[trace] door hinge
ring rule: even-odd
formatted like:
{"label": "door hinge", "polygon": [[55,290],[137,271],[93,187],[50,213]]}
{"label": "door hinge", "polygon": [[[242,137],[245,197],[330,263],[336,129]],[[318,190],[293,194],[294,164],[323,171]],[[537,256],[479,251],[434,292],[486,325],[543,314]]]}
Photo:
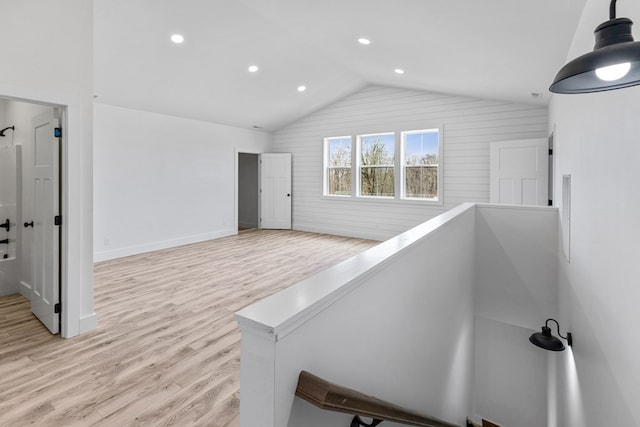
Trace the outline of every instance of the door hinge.
{"label": "door hinge", "polygon": [[62,220],[60,215],[56,215],[54,218],[54,224],[55,226],[59,226],[62,225]]}
{"label": "door hinge", "polygon": [[61,313],[61,303],[56,303],[54,306],[54,313],[57,314]]}
{"label": "door hinge", "polygon": [[553,155],[553,149],[549,149],[548,151],[548,155],[550,156]]}
{"label": "door hinge", "polygon": [[59,138],[63,137],[62,136],[62,129],[58,127],[54,128],[54,137]]}
{"label": "door hinge", "polygon": [[553,206],[553,202],[550,198],[548,201],[548,206]]}

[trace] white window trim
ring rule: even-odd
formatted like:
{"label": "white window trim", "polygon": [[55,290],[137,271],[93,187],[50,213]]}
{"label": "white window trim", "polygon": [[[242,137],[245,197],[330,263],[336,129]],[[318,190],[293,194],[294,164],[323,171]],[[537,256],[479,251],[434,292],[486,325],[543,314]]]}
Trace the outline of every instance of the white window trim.
{"label": "white window trim", "polygon": [[[344,135],[342,136],[337,136],[325,137],[323,140],[323,147],[322,174],[322,180],[323,184],[322,189],[322,198],[333,199],[350,199],[354,196],[353,159],[354,149],[353,136],[349,135]],[[329,194],[328,171],[331,168],[328,166],[329,160],[329,141],[334,139],[351,139],[351,145],[351,195],[341,195]]]}
{"label": "white window trim", "polygon": [[[428,206],[444,206],[444,190],[444,124],[413,127],[414,129],[401,128],[387,131],[373,132],[359,132],[348,135],[323,137],[323,153],[321,169],[322,179],[322,185],[320,199],[345,202],[358,202],[384,205],[389,204]],[[404,149],[401,136],[405,133],[413,133],[431,130],[438,130],[439,161],[438,166],[438,199],[415,198],[404,197]],[[359,137],[395,134],[394,159],[395,197],[371,196],[360,196],[360,182],[359,178],[360,166],[360,148]],[[327,173],[328,155],[328,139],[349,138],[351,142],[352,153],[351,158],[351,195],[328,195],[328,177]]]}
{"label": "white window trim", "polygon": [[[390,200],[395,200],[397,197],[397,184],[396,173],[398,161],[397,149],[398,147],[398,133],[394,131],[390,131],[386,132],[366,133],[355,135],[356,156],[355,173],[356,188],[355,197],[359,199]],[[370,167],[387,167],[392,166],[394,169],[394,197],[386,196],[376,196],[362,195],[361,190],[361,182],[360,178],[361,174],[361,138],[365,137],[378,136],[381,135],[394,135],[394,164],[386,165],[370,165]],[[353,157],[352,159],[352,168],[353,166]],[[354,174],[352,171],[352,179]]]}
{"label": "white window trim", "polygon": [[[400,177],[399,181],[400,189],[399,195],[401,200],[412,201],[416,201],[428,204],[441,206],[444,204],[443,197],[444,184],[443,177],[444,150],[443,143],[443,126],[436,127],[430,127],[422,129],[401,131],[399,136],[398,143],[400,147],[399,166]],[[438,134],[438,164],[434,166],[438,168],[437,181],[438,179],[438,198],[426,198],[406,197],[405,177],[405,156],[404,135],[426,132],[432,132],[437,130]]]}

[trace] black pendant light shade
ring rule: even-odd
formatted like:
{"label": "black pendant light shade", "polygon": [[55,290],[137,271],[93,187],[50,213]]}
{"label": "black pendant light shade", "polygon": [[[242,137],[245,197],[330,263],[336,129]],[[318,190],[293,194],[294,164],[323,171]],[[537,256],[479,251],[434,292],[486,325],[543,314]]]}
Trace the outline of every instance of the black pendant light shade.
{"label": "black pendant light shade", "polygon": [[571,333],[567,333],[567,338],[560,335],[558,322],[554,319],[548,319],[540,332],[536,332],[529,337],[529,341],[533,344],[541,348],[552,351],[563,351],[565,347],[561,340],[551,334],[551,330],[548,326],[548,322],[552,321],[556,323],[558,330],[558,335],[562,338],[567,340],[569,346],[572,346],[572,337]]}
{"label": "black pendant light shade", "polygon": [[572,94],[596,92],[624,88],[640,84],[640,42],[634,42],[631,29],[633,22],[627,18],[615,18],[615,6],[616,0],[612,0],[610,7],[610,20],[599,25],[595,31],[596,42],[593,51],[581,56],[566,64],[557,74],[549,90],[555,93]]}

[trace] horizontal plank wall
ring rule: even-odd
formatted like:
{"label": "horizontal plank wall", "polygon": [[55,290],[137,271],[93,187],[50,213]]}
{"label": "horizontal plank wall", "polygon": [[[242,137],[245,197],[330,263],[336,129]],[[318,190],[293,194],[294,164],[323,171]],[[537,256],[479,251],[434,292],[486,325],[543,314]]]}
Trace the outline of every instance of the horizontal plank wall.
{"label": "horizontal plank wall", "polygon": [[[547,137],[547,107],[528,105],[387,87],[369,86],[277,132],[273,136],[273,147],[276,152],[293,152],[293,229],[384,240],[416,225],[464,202],[489,202],[489,142],[496,141]],[[339,200],[322,198],[322,147],[324,137],[380,132],[424,129],[436,126],[443,126],[444,156],[444,204],[440,206],[404,201]]]}

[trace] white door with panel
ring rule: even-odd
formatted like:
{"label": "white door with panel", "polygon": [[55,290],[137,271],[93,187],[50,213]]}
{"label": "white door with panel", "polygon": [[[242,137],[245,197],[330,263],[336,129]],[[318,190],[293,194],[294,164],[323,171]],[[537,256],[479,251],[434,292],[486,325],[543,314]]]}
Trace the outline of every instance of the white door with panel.
{"label": "white door with panel", "polygon": [[291,153],[262,153],[260,159],[260,228],[267,229],[291,229]]}
{"label": "white door with panel", "polygon": [[56,306],[60,303],[59,273],[60,269],[59,256],[60,228],[58,224],[59,216],[59,139],[54,134],[55,130],[59,126],[52,110],[33,119],[32,124],[33,150],[33,161],[32,166],[33,174],[34,216],[32,225],[34,236],[32,249],[33,277],[31,303],[31,310],[42,323],[54,334],[59,332],[60,324],[60,315]]}
{"label": "white door with panel", "polygon": [[549,144],[547,139],[528,139],[522,140],[492,142],[490,148],[490,202],[501,204],[532,205],[548,206],[548,168]]}

